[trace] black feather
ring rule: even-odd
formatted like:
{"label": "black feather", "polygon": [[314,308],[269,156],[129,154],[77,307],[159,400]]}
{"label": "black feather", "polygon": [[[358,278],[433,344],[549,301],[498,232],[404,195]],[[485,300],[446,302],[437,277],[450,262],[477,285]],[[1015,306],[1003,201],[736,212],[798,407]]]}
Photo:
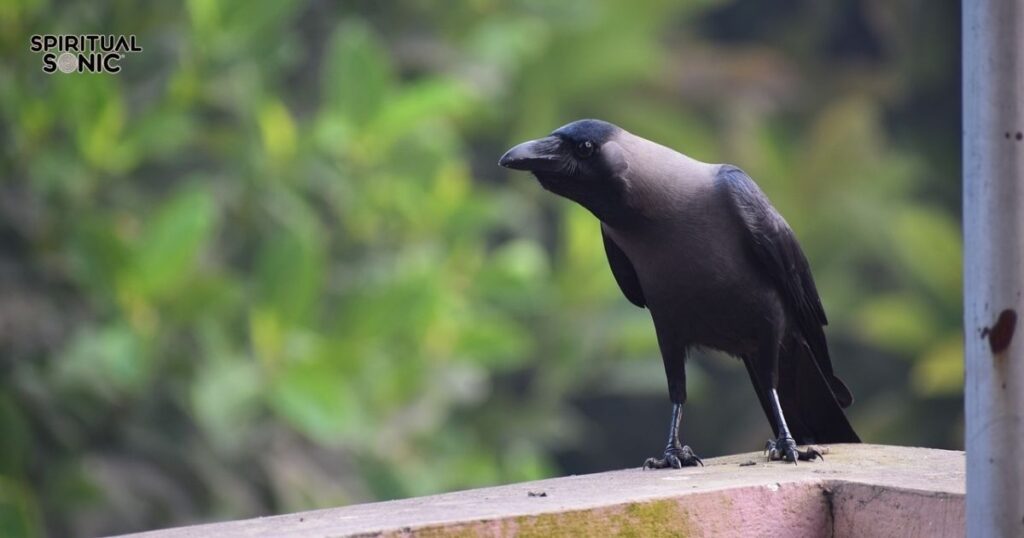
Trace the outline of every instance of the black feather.
{"label": "black feather", "polygon": [[821,375],[828,383],[838,403],[845,408],[853,403],[853,395],[834,373],[823,328],[828,322],[806,258],[787,222],[774,208],[755,182],[743,170],[731,165],[723,165],[717,175],[717,187],[725,190],[735,213],[740,219],[747,234],[748,243],[761,268],[775,283],[796,323],[798,331],[807,345]]}
{"label": "black feather", "polygon": [[628,257],[602,227],[602,236],[607,256],[612,273],[622,292],[631,303],[641,308],[646,307],[646,300],[636,271]]}
{"label": "black feather", "polygon": [[585,119],[576,121],[561,127],[552,132],[553,135],[573,143],[581,142],[587,140],[593,142],[599,146],[608,140],[617,132],[622,130],[613,124],[601,120],[591,119]]}

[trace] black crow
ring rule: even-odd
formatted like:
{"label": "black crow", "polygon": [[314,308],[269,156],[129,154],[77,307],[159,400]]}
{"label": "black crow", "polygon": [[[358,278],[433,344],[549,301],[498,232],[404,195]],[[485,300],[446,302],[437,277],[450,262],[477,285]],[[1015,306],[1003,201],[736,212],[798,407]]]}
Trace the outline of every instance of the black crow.
{"label": "black crow", "polygon": [[544,188],[579,203],[599,218],[607,256],[614,277],[629,302],[650,310],[665,369],[672,409],[668,443],[662,456],[648,459],[643,468],[684,467],[702,463],[689,447],[680,443],[678,433],[686,395],[685,362],[688,351],[697,346],[719,350],[742,359],[775,436],[765,447],[770,459],[796,462],[821,457],[817,449],[798,450],[797,445],[860,442],[842,410],[853,402],[852,394],[834,372],[822,326],[828,323],[807,261],[790,227],[747,173],[732,165],[703,163],[601,120],[579,120],[556,130],[549,136],[517,145],[500,157],[499,166],[532,172]]}

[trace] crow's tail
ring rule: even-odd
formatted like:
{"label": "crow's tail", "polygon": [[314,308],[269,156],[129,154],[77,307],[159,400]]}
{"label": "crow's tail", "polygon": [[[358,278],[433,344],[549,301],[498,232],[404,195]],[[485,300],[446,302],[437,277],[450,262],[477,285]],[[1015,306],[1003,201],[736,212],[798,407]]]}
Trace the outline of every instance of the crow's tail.
{"label": "crow's tail", "polygon": [[[788,343],[799,342],[784,347],[779,359],[779,400],[792,436],[798,444],[831,443],[859,443],[860,439],[850,424],[833,388],[842,387],[839,397],[848,402],[852,400],[849,391],[836,376],[821,371],[811,349],[802,338],[791,338]],[[744,356],[744,362],[763,408],[776,436],[778,432],[774,423],[768,392],[770,386],[767,379],[761,379],[756,363]]]}

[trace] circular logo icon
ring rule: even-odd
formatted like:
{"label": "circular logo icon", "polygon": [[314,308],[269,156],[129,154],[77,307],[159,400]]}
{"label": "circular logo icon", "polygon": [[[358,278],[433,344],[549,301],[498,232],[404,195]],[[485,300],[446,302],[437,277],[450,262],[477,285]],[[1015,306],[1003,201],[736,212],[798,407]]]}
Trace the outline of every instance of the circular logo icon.
{"label": "circular logo icon", "polygon": [[57,68],[64,73],[71,73],[78,69],[78,61],[77,56],[69,52],[63,52],[57,59]]}

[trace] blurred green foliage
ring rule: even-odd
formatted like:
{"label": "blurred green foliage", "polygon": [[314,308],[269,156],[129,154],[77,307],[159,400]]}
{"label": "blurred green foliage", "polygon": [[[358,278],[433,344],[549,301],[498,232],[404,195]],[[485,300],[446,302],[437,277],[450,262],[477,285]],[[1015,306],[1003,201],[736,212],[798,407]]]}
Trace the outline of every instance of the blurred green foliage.
{"label": "blurred green foliage", "polygon": [[[150,3],[15,0],[0,7],[2,182],[0,186],[0,536],[82,536],[343,504],[638,464],[660,446],[666,410],[664,380],[649,319],[622,299],[608,271],[596,223],[589,214],[493,164],[506,146],[583,116],[601,117],[706,161],[739,163],[758,180],[797,232],[811,260],[832,324],[830,334],[838,369],[858,395],[852,418],[866,441],[960,447],[961,331],[956,6],[913,0],[832,2],[492,2],[356,2],[241,0]],[[704,456],[756,449],[769,431],[738,362],[698,355],[690,368],[689,442]],[[45,75],[27,44],[32,33],[135,33],[145,52],[127,57],[118,75]]]}

